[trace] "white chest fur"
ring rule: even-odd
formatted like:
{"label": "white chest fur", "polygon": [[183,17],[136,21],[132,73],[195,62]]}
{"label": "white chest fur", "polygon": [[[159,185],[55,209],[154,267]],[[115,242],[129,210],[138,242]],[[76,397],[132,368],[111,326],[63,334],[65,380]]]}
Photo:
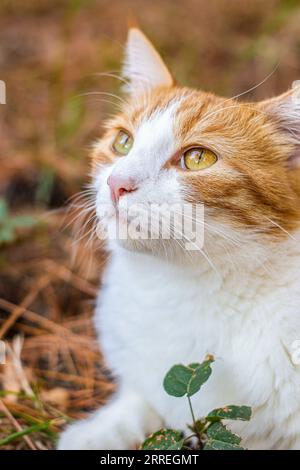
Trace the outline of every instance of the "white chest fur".
{"label": "white chest fur", "polygon": [[115,251],[105,277],[96,316],[96,324],[101,336],[100,342],[109,365],[124,384],[138,391],[158,412],[168,425],[183,428],[190,419],[187,403],[183,400],[168,397],[163,390],[162,381],[167,370],[175,363],[201,362],[207,353],[215,354],[216,360],[212,377],[196,397],[194,406],[197,414],[202,415],[214,407],[231,404],[245,404],[254,407],[254,418],[244,426],[239,425],[239,430],[251,447],[281,445],[283,429],[289,422],[289,428],[285,430],[283,446],[290,445],[298,432],[300,436],[300,366],[293,364],[290,354],[293,341],[300,338],[300,293],[296,286],[295,271],[290,264],[290,272],[286,277],[277,275],[271,278],[266,272],[249,275],[227,275],[223,282],[216,278],[215,272],[208,267],[201,270],[169,264],[149,256],[128,252],[120,248]]}

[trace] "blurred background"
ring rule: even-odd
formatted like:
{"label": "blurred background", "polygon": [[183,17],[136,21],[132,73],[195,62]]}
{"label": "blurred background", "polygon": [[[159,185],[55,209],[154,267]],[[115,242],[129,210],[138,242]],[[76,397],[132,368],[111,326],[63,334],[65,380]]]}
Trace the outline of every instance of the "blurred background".
{"label": "blurred background", "polygon": [[300,0],[295,0],[137,0],[0,0],[0,79],[7,84],[7,104],[0,104],[0,339],[6,347],[6,363],[0,367],[0,449],[45,449],[54,447],[57,434],[69,419],[80,417],[103,402],[114,388],[96,347],[91,317],[101,270],[106,259],[100,247],[93,247],[88,236],[75,243],[72,233],[73,218],[67,210],[69,202],[88,183],[89,163],[88,156],[91,143],[100,136],[103,119],[116,110],[117,99],[97,93],[106,92],[116,94],[120,93],[120,80],[103,74],[119,74],[128,25],[138,24],[158,48],[174,75],[181,83],[228,96],[239,94],[251,89],[242,99],[261,99],[285,91],[300,75]]}

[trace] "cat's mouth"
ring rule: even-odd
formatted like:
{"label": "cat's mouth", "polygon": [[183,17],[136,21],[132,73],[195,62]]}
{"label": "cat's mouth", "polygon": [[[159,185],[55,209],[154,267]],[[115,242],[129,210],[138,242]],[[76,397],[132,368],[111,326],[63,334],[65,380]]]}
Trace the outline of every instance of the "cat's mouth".
{"label": "cat's mouth", "polygon": [[[143,204],[121,205],[110,206],[109,212],[101,221],[101,216],[99,219],[106,227],[106,239],[118,241],[127,248],[156,252],[159,251],[169,249],[174,253],[174,246],[177,251],[202,251],[204,237],[203,228],[204,225],[199,223],[195,224],[191,222],[193,219],[190,205],[188,214],[186,214],[187,208],[183,205],[178,205],[142,203]],[[102,231],[98,232],[102,235]]]}

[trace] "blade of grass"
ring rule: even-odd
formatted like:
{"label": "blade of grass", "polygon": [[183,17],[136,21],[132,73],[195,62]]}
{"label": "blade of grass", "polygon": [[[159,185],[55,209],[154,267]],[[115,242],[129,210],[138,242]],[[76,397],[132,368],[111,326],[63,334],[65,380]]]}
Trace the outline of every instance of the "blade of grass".
{"label": "blade of grass", "polygon": [[[9,409],[8,409],[5,404],[1,399],[0,402],[0,409],[8,419],[15,428],[17,432],[22,432],[23,430],[21,426],[11,413]],[[26,443],[31,450],[36,450],[36,448],[34,444],[30,438],[29,437],[25,435],[23,438]]]}
{"label": "blade of grass", "polygon": [[31,434],[35,432],[39,432],[41,431],[48,430],[50,423],[48,422],[46,423],[45,423],[34,425],[17,432],[11,434],[5,438],[1,439],[0,442],[0,446],[6,445],[21,437]]}

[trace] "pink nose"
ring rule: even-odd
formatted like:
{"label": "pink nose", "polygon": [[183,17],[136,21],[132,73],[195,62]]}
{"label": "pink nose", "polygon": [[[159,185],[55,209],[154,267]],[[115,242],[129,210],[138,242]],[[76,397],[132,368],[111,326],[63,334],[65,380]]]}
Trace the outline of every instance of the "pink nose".
{"label": "pink nose", "polygon": [[113,202],[118,202],[119,198],[126,193],[134,191],[136,187],[131,177],[121,176],[113,175],[113,174],[108,177],[107,184],[109,185]]}

